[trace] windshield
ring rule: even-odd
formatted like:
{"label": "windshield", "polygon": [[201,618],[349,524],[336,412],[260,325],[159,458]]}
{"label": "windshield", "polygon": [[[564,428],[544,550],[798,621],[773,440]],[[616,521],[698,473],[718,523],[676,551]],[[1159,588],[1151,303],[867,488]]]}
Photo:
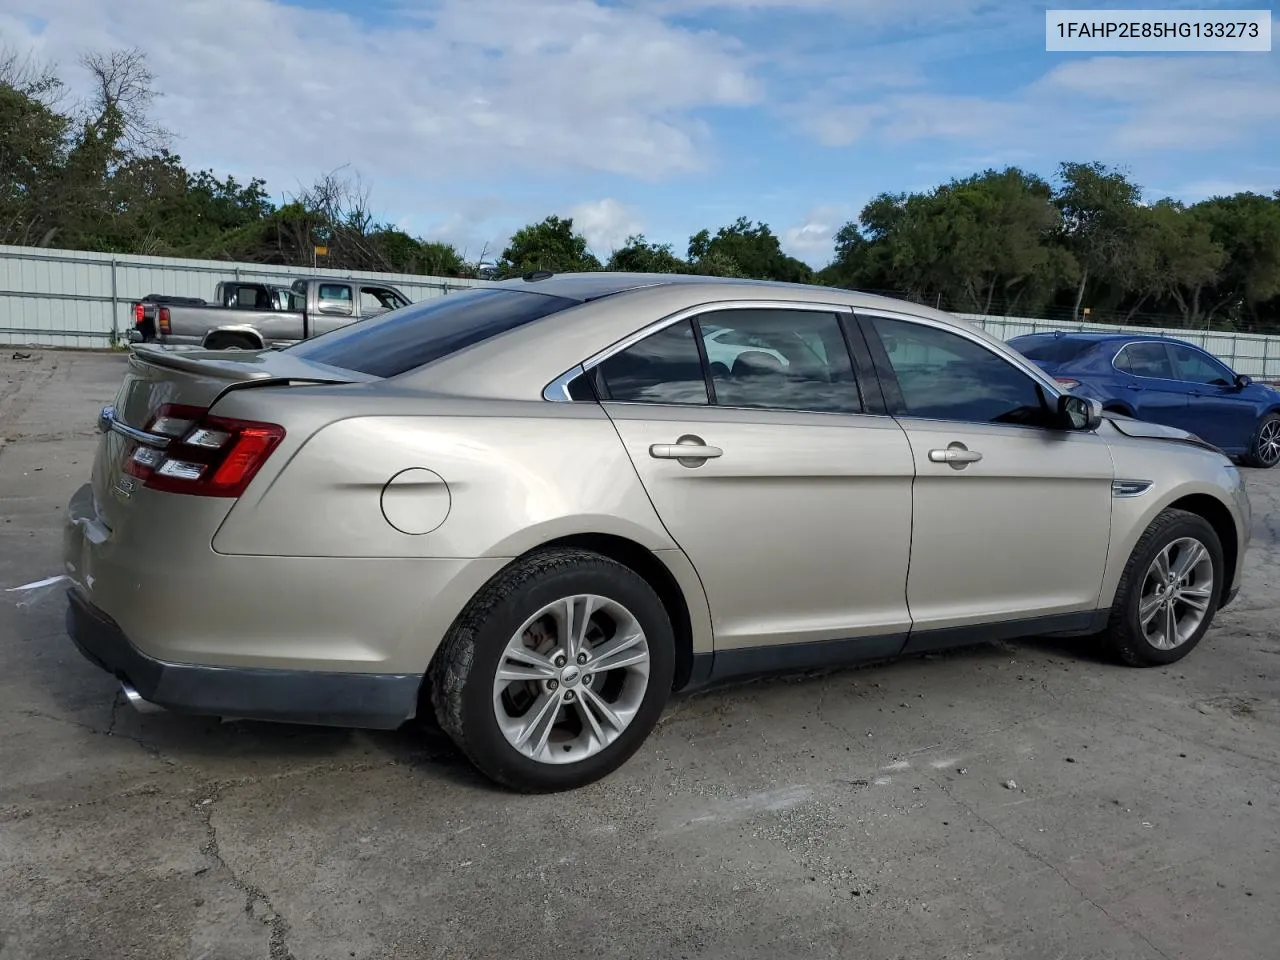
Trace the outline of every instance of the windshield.
{"label": "windshield", "polygon": [[299,343],[283,351],[311,361],[384,378],[400,375],[503,333],[576,305],[578,301],[535,293],[499,288],[478,288],[428,299]]}

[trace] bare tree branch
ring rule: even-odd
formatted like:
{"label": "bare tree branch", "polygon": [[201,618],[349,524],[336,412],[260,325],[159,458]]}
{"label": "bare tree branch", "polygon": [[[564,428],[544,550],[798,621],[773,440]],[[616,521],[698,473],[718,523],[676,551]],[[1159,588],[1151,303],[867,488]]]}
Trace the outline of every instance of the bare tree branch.
{"label": "bare tree branch", "polygon": [[151,153],[165,148],[174,139],[171,132],[150,118],[150,109],[158,94],[154,87],[155,77],[147,66],[144,53],[138,48],[106,52],[92,51],[81,56],[79,64],[91,74],[96,89],[88,104],[92,115],[89,121],[109,144],[130,153]]}

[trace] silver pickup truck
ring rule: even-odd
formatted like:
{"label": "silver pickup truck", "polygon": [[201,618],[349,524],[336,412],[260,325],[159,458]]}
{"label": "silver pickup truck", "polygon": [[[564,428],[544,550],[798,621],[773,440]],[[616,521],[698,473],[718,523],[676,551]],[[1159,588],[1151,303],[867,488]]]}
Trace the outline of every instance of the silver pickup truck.
{"label": "silver pickup truck", "polygon": [[288,345],[409,304],[409,299],[393,286],[373,281],[320,278],[305,278],[294,281],[288,289],[266,284],[225,282],[218,285],[215,304],[168,303],[163,296],[135,304],[135,329],[129,332],[129,341],[198,346],[208,349],[259,349]]}

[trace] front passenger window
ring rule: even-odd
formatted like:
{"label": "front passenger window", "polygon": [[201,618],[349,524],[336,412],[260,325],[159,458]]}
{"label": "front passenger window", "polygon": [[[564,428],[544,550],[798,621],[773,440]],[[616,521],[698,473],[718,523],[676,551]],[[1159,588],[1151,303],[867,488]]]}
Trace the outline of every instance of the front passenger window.
{"label": "front passenger window", "polygon": [[1163,343],[1150,341],[1127,344],[1113,363],[1116,367],[1137,377],[1171,380],[1176,379],[1168,353]]}
{"label": "front passenger window", "polygon": [[886,351],[901,392],[905,416],[924,419],[1043,426],[1050,422],[1047,396],[1041,385],[1013,364],[982,345],[957,334],[929,325],[875,316],[871,319]]}
{"label": "front passenger window", "polygon": [[1220,386],[1230,386],[1234,378],[1227,369],[1209,358],[1190,348],[1177,345],[1170,345],[1174,358],[1178,375],[1178,379],[1200,384]]}

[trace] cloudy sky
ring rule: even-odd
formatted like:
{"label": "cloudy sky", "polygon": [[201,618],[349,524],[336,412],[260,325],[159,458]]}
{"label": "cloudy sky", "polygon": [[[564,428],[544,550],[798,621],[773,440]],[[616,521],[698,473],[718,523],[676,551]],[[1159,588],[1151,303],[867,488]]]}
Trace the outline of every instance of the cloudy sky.
{"label": "cloudy sky", "polygon": [[[175,147],[189,165],[265,179],[276,197],[344,164],[359,172],[378,211],[413,234],[450,241],[475,258],[483,246],[498,253],[511,230],[552,213],[571,215],[602,258],[634,231],[685,249],[689,234],[745,216],[770,223],[790,252],[819,266],[830,257],[832,233],[877,192],[920,189],[992,165],[1017,164],[1050,176],[1059,160],[1101,160],[1126,166],[1149,193],[1193,200],[1221,192],[1280,189],[1280,57],[1275,53],[1098,55],[1045,53],[1044,4],[1025,0],[159,0],[0,0],[0,43],[52,61],[73,87],[84,82],[75,65],[81,50],[140,45],[162,91],[157,118],[181,135]],[[1240,7],[1238,0],[1174,3],[1092,0],[1087,7]]]}

